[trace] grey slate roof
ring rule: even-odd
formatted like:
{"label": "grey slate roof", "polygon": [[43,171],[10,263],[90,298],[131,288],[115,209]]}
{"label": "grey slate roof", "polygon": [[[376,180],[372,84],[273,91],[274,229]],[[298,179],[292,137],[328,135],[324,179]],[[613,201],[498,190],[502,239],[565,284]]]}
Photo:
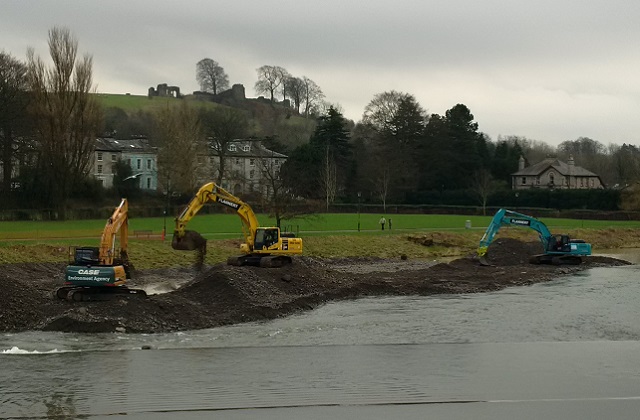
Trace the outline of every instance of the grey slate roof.
{"label": "grey slate roof", "polygon": [[[229,145],[234,144],[237,150],[233,151],[226,150],[225,157],[238,157],[251,158],[255,157],[260,158],[287,158],[286,155],[273,151],[264,147],[260,141],[254,140],[238,140],[240,139],[231,141]],[[244,152],[243,146],[249,146],[249,150]],[[215,147],[212,147],[213,153],[217,155]]]}
{"label": "grey slate roof", "polygon": [[151,147],[146,140],[138,139],[127,140],[123,140],[107,139],[112,145],[114,147],[123,152],[144,152],[151,153],[155,152],[155,148]]}
{"label": "grey slate roof", "polygon": [[100,138],[96,138],[96,141],[95,150],[100,151],[108,151],[113,152],[120,151],[116,146],[115,148],[111,141],[108,141],[111,139]]}
{"label": "grey slate roof", "polygon": [[512,176],[538,176],[551,167],[561,175],[566,176],[586,176],[597,177],[599,176],[579,166],[570,165],[555,158],[547,158],[540,162],[531,166],[525,168],[512,174]]}

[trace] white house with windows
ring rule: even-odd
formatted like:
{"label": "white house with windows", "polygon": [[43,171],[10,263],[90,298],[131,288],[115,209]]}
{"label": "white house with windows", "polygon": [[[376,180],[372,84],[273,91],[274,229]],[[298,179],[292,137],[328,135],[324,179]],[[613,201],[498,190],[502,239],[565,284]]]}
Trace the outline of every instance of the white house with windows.
{"label": "white house with windows", "polygon": [[511,174],[512,182],[512,189],[516,190],[541,188],[556,189],[601,189],[605,187],[599,176],[591,172],[586,169],[576,165],[571,155],[567,163],[561,161],[556,158],[548,158],[536,164],[526,167],[524,158],[520,156],[519,165],[519,170]]}
{"label": "white house with windows", "polygon": [[[286,155],[265,148],[260,140],[246,139],[239,139],[227,144],[227,148],[224,152],[225,168],[221,186],[236,195],[252,193],[258,193],[267,196],[271,193],[271,178],[278,178],[281,166],[287,159]],[[211,174],[211,178],[203,181],[209,182],[217,177],[221,153],[213,145],[210,149],[208,167],[205,172]]]}
{"label": "white house with windows", "polygon": [[113,186],[113,180],[115,169],[115,164],[121,156],[121,152],[116,148],[112,146],[108,139],[97,138],[91,170],[95,178],[101,182],[103,187],[110,188]]}
{"label": "white house with windows", "polygon": [[137,182],[141,190],[156,190],[158,185],[157,166],[157,153],[156,148],[150,146],[145,139],[119,140],[108,138],[97,138],[92,167],[92,172],[97,179],[100,180],[105,188],[109,188],[113,186],[113,180],[116,162],[121,159],[131,167],[133,174],[136,178],[130,182]]}

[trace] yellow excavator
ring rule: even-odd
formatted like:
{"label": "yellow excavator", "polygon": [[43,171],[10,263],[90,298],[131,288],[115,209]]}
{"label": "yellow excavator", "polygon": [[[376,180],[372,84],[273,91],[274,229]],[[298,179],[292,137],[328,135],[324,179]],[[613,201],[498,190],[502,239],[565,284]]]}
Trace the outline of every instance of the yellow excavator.
{"label": "yellow excavator", "polygon": [[[66,269],[64,286],[59,288],[54,292],[57,298],[75,301],[107,300],[118,295],[127,295],[127,297],[146,297],[145,290],[131,289],[125,286],[126,282],[131,278],[131,268],[127,251],[128,243],[128,203],[126,199],[122,199],[120,204],[107,221],[103,231],[99,247],[70,247],[70,263]],[[116,240],[119,233],[120,248],[116,250]]]}
{"label": "yellow excavator", "polygon": [[208,202],[218,203],[235,210],[242,222],[244,241],[239,247],[243,255],[228,257],[227,264],[236,266],[249,265],[264,267],[279,267],[292,262],[291,256],[302,254],[303,245],[302,240],[291,233],[281,232],[279,227],[260,227],[256,216],[250,206],[212,181],[202,186],[177,218],[171,246],[177,250],[198,250],[203,256],[206,251],[206,239],[194,231],[186,230],[186,225],[199,211]]}

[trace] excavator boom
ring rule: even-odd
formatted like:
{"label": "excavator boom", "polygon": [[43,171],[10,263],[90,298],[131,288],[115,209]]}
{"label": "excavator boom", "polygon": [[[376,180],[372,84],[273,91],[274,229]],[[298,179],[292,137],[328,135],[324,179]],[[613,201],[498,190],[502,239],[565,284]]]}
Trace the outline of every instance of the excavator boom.
{"label": "excavator boom", "polygon": [[[105,265],[113,265],[115,258],[122,257],[123,252],[126,256],[128,245],[128,203],[126,199],[122,199],[120,204],[114,211],[112,215],[107,221],[101,237],[99,256],[100,264]],[[120,245],[121,255],[116,255],[116,238],[119,232],[120,236]]]}

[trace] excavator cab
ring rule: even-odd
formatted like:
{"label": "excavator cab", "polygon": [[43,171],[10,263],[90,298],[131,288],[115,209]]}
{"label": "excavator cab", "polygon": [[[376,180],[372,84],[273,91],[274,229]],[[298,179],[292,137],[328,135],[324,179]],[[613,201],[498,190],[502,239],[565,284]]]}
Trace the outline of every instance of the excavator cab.
{"label": "excavator cab", "polygon": [[268,249],[279,241],[279,228],[257,228],[254,243],[254,250],[259,251],[263,249]]}
{"label": "excavator cab", "polygon": [[87,266],[92,265],[96,265],[100,263],[99,258],[99,247],[72,247],[72,251],[70,253],[70,263],[77,265],[82,265]]}
{"label": "excavator cab", "polygon": [[551,252],[562,252],[568,249],[569,243],[569,237],[566,235],[554,235],[549,238],[549,242],[546,251]]}

